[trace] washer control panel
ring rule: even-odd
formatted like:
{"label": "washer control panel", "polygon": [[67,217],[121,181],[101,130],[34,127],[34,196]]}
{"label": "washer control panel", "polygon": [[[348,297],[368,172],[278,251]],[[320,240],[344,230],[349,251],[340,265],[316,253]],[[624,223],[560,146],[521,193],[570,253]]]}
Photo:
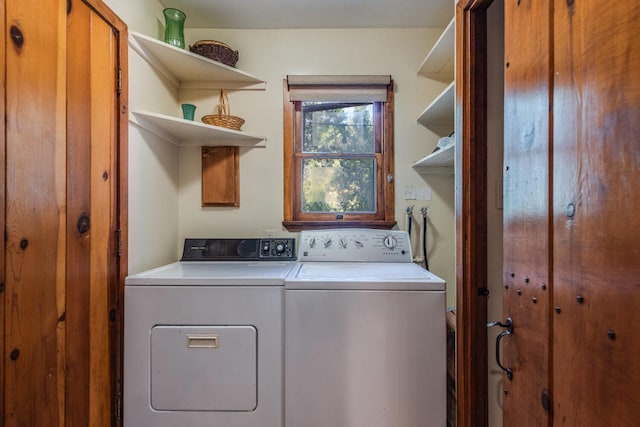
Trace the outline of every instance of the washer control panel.
{"label": "washer control panel", "polygon": [[301,231],[298,246],[298,260],[302,261],[351,262],[355,261],[372,262],[412,262],[412,254],[411,243],[407,232],[400,230],[354,229],[329,229],[325,230]]}

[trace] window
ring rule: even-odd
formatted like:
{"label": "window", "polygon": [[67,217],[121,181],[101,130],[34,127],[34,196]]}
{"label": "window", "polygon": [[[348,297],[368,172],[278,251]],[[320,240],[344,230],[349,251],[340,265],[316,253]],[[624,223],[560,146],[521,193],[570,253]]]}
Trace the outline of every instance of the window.
{"label": "window", "polygon": [[347,227],[390,228],[394,226],[393,145],[393,83],[389,76],[289,76],[284,82],[284,197],[285,203],[283,224],[290,232],[305,229]]}

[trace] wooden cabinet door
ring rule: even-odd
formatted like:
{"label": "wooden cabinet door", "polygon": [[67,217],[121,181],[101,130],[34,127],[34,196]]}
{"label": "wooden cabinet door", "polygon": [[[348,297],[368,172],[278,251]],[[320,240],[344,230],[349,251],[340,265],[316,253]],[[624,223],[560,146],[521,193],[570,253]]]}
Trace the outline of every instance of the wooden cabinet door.
{"label": "wooden cabinet door", "polygon": [[6,75],[6,129],[5,135],[6,157],[1,164],[6,181],[2,186],[6,208],[1,217],[6,220],[4,284],[0,317],[3,344],[2,373],[4,377],[0,408],[3,426],[106,426],[115,423],[114,396],[118,391],[121,317],[119,310],[123,278],[126,273],[126,256],[119,250],[126,242],[126,95],[126,79],[119,85],[118,77],[126,59],[126,26],[98,0],[47,1],[7,0],[5,26],[8,44],[4,56]]}
{"label": "wooden cabinet door", "polygon": [[572,426],[637,426],[640,418],[640,279],[640,90],[640,3],[636,0],[623,0],[604,4],[596,0],[555,0],[554,26],[553,191],[553,306],[553,320],[554,424]]}

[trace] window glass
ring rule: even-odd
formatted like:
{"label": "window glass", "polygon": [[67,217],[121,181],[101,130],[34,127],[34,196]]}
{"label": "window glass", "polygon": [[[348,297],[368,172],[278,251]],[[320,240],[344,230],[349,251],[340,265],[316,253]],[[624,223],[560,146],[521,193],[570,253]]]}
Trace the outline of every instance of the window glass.
{"label": "window glass", "polygon": [[303,152],[308,153],[373,153],[375,148],[375,131],[373,121],[373,103],[357,104],[350,103],[308,102],[302,102],[303,122]]}
{"label": "window glass", "polygon": [[375,190],[375,159],[368,158],[360,159],[336,158],[327,159],[319,158],[303,159],[302,190],[302,212],[345,212],[372,213],[376,211]]}

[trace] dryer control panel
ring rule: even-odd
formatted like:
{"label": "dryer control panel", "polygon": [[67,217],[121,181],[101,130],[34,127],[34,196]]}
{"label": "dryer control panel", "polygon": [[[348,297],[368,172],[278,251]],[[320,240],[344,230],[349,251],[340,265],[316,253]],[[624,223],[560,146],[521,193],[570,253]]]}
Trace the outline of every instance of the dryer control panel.
{"label": "dryer control panel", "polygon": [[352,262],[356,261],[371,262],[412,262],[412,252],[411,243],[407,232],[400,230],[354,229],[329,229],[325,230],[302,231],[299,238],[298,261]]}
{"label": "dryer control panel", "polygon": [[295,260],[295,240],[292,238],[250,238],[242,239],[206,238],[202,239],[186,238],[184,244],[183,255],[181,261],[236,261],[249,260],[272,261]]}

